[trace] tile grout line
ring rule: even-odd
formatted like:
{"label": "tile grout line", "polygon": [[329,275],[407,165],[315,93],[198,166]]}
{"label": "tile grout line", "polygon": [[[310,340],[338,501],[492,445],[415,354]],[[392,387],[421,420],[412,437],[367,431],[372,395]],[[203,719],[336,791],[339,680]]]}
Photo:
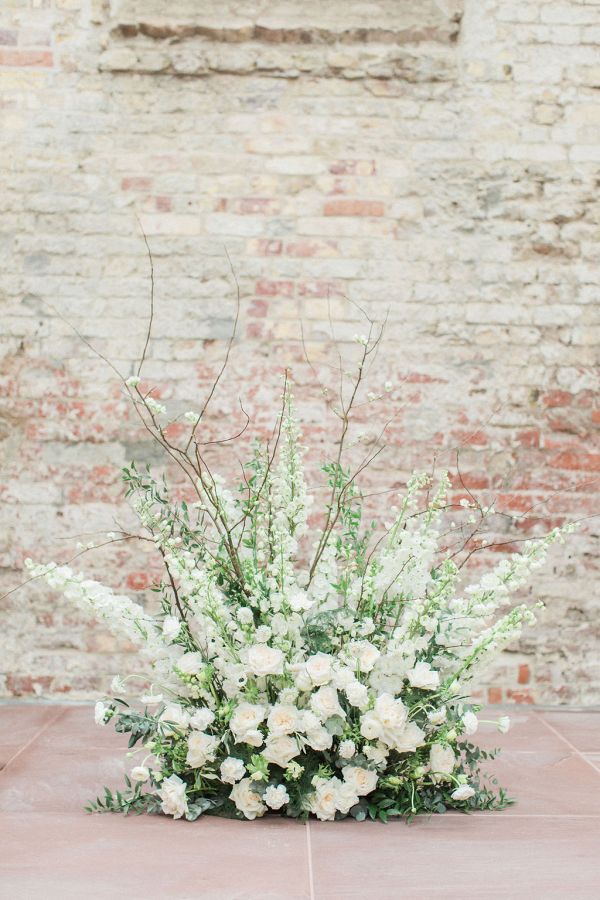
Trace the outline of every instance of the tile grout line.
{"label": "tile grout line", "polygon": [[307,819],[306,824],[307,852],[309,883],[309,894],[310,900],[315,900],[314,878],[313,871],[312,850],[312,846],[309,821]]}
{"label": "tile grout line", "polygon": [[600,769],[589,760],[582,751],[578,750],[564,735],[537,713],[534,713],[537,719],[542,722],[545,727],[553,733],[570,748],[573,753],[574,753],[582,760],[594,770],[596,774],[600,776]]}
{"label": "tile grout line", "polygon": [[54,717],[47,722],[18,750],[10,757],[0,771],[0,776],[4,773],[14,761],[16,759],[28,749],[39,737],[62,717],[66,713],[67,708],[63,706]]}

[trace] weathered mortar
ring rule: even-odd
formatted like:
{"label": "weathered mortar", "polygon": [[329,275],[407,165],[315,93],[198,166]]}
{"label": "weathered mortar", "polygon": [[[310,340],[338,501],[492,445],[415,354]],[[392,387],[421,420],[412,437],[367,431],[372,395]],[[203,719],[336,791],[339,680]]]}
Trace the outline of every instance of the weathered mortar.
{"label": "weathered mortar", "polygon": [[[264,430],[274,419],[281,367],[291,363],[306,391],[301,414],[314,441],[331,445],[332,429],[303,358],[298,319],[303,317],[308,353],[320,364],[330,350],[329,310],[342,346],[361,328],[354,300],[382,319],[389,307],[388,338],[374,382],[393,380],[404,407],[391,432],[394,450],[371,476],[380,487],[400,482],[411,468],[462,442],[461,469],[466,483],[517,516],[534,507],[535,534],[563,520],[599,513],[600,450],[597,365],[599,338],[600,7],[594,2],[406,2],[195,3],[10,0],[2,5],[0,32],[2,184],[2,385],[0,451],[3,466],[0,589],[18,583],[23,558],[66,558],[80,533],[111,530],[120,493],[118,466],[151,452],[125,409],[116,380],[45,303],[52,304],[127,373],[144,341],[148,290],[147,259],[136,219],[139,214],[155,255],[158,313],[147,373],[175,409],[194,408],[222,356],[234,313],[225,244],[234,263],[243,294],[241,334],[226,393],[218,396],[213,426],[217,435],[236,431],[238,391]],[[597,703],[600,684],[596,519],[590,519],[569,545],[558,548],[529,595],[549,603],[542,623],[491,673],[482,695],[493,701]],[[2,600],[2,693],[88,696],[129,660],[107,635],[37,585]],[[146,589],[152,566],[142,549],[113,549],[82,557],[86,571],[133,591]],[[516,525],[503,538],[524,535]]]}

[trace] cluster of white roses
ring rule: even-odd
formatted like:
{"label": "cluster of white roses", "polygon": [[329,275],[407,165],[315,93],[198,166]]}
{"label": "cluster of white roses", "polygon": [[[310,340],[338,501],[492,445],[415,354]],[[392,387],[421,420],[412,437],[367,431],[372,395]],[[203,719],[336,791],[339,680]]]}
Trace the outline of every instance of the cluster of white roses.
{"label": "cluster of white roses", "polygon": [[[308,502],[291,394],[287,392],[278,463],[272,465],[266,452],[258,451],[243,493],[237,498],[215,477],[197,479],[197,501],[184,509],[170,502],[148,474],[125,470],[140,521],[162,555],[169,577],[162,586],[162,609],[159,615],[62,565],[28,566],[72,601],[102,618],[114,632],[138,644],[150,668],[151,689],[144,682],[143,713],[115,701],[96,705],[97,722],[113,720],[147,755],[130,773],[130,792],[118,802],[152,810],[152,797],[166,815],[194,818],[202,812],[233,812],[252,820],[270,810],[329,820],[337,816],[394,815],[490,800],[465,759],[464,741],[477,729],[477,718],[468,704],[466,686],[490,655],[502,649],[533,616],[523,605],[497,616],[498,607],[541,561],[560,531],[532,543],[460,592],[456,565],[438,554],[439,521],[449,485],[446,475],[425,510],[418,511],[419,495],[429,479],[418,474],[409,481],[406,493],[372,552],[367,554],[349,505],[357,501],[340,466],[329,469],[333,493],[322,530],[316,534],[309,565],[300,564],[306,551]],[[152,415],[164,412],[156,403]]]}

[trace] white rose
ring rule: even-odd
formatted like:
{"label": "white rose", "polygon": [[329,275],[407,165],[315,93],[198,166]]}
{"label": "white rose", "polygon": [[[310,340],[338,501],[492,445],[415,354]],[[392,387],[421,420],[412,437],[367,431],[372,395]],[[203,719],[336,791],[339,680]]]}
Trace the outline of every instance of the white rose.
{"label": "white rose", "polygon": [[334,716],[346,716],[339,702],[338,693],[336,689],[330,686],[322,686],[311,696],[310,705],[314,713],[323,721]]}
{"label": "white rose", "polygon": [[345,740],[340,743],[338,752],[340,757],[344,759],[349,759],[354,756],[356,751],[356,747],[355,743],[351,740]]}
{"label": "white rose", "polygon": [[463,715],[462,720],[464,728],[464,733],[467,735],[471,735],[475,734],[478,728],[478,720],[476,715],[472,711],[468,711]]}
{"label": "white rose", "polygon": [[336,688],[340,690],[345,690],[346,687],[352,683],[357,683],[354,672],[348,666],[340,666],[335,669],[333,676],[333,682]]}
{"label": "white rose", "polygon": [[200,708],[190,717],[190,724],[191,728],[201,731],[205,730],[209,725],[213,723],[215,719],[215,715],[213,711],[207,708]]}
{"label": "white rose", "polygon": [[294,673],[294,682],[299,691],[305,692],[311,690],[313,686],[313,682],[305,668],[303,667]]}
{"label": "white rose", "polygon": [[368,705],[369,700],[367,687],[359,682],[354,680],[345,687],[345,693],[349,703],[353,706],[361,710],[365,709]]}
{"label": "white rose", "polygon": [[214,761],[219,741],[217,737],[209,735],[203,732],[193,731],[188,738],[188,751],[186,759],[187,764],[194,768],[200,768],[207,762]]}
{"label": "white rose", "polygon": [[337,809],[336,803],[338,787],[342,783],[336,778],[327,779],[317,778],[316,781],[314,794],[310,796],[309,807],[310,811],[322,821],[334,820]]}
{"label": "white rose", "polygon": [[462,784],[451,794],[451,798],[455,800],[460,801],[466,800],[470,798],[476,794],[475,790],[471,786],[467,784]]}
{"label": "white rose", "polygon": [[408,671],[407,675],[409,682],[412,687],[427,690],[436,690],[440,684],[440,677],[439,672],[431,668],[429,663],[422,661],[416,663],[413,669]]}
{"label": "white rose", "polygon": [[442,707],[427,714],[427,717],[430,723],[435,726],[443,724],[446,720],[447,714],[446,707],[442,705]]}
{"label": "white rose", "polygon": [[262,755],[267,761],[285,768],[288,766],[292,759],[300,753],[296,740],[287,735],[282,735],[267,739]]}
{"label": "white rose", "polygon": [[269,626],[265,625],[260,625],[255,632],[255,639],[257,643],[263,644],[267,642],[272,637],[273,631]]}
{"label": "white rose", "polygon": [[244,702],[239,705],[234,712],[230,721],[229,726],[237,741],[239,742],[247,732],[256,730],[258,725],[265,719],[266,713],[266,708],[261,705]]}
{"label": "white rose", "polygon": [[275,786],[269,785],[264,794],[264,800],[267,805],[274,810],[278,810],[287,803],[289,802],[289,795],[284,785]]}
{"label": "white rose", "polygon": [[333,737],[326,728],[321,726],[316,728],[308,730],[306,733],[306,741],[311,748],[319,752],[330,749],[333,743]]}
{"label": "white rose", "polygon": [[167,643],[171,643],[179,635],[181,628],[181,621],[177,618],[173,616],[166,616],[163,621],[162,632]]}
{"label": "white rose", "polygon": [[163,726],[165,735],[171,735],[177,732],[185,731],[189,726],[191,715],[181,705],[173,703],[168,703],[161,714],[160,718],[162,723],[170,723]]}
{"label": "white rose", "polygon": [[431,771],[431,775],[434,782],[449,781],[449,777],[452,773],[455,767],[455,755],[452,748],[435,742],[431,747],[429,760]]}
{"label": "white rose", "polygon": [[233,787],[230,796],[236,807],[247,819],[252,820],[263,815],[267,808],[263,803],[259,795],[252,790],[253,782],[248,778],[244,778]]}
{"label": "white rose", "polygon": [[221,779],[222,782],[232,784],[244,777],[246,771],[243,761],[237,758],[231,757],[227,757],[222,763],[220,767]]}
{"label": "white rose", "polygon": [[498,720],[497,725],[498,731],[503,734],[508,733],[510,726],[510,717],[504,716]]}
{"label": "white rose", "polygon": [[365,640],[363,641],[353,641],[348,646],[348,653],[351,659],[355,661],[360,671],[365,673],[371,671],[380,656],[380,652],[373,644]]}
{"label": "white rose", "polygon": [[313,684],[318,686],[327,684],[331,679],[333,674],[332,669],[333,656],[320,652],[308,658],[305,665],[308,674]]}
{"label": "white rose", "polygon": [[338,811],[346,815],[354,805],[358,803],[359,798],[352,785],[344,781],[339,783],[336,790],[335,802]]}
{"label": "white rose", "polygon": [[102,701],[98,701],[95,705],[94,710],[94,717],[96,725],[106,725],[107,723],[105,716],[107,709],[106,705]]}
{"label": "white rose", "polygon": [[144,766],[137,766],[133,767],[130,773],[130,777],[132,781],[142,783],[147,781],[150,776],[150,772],[148,768]]}
{"label": "white rose", "polygon": [[186,783],[176,775],[171,775],[170,777],[163,780],[160,789],[156,792],[162,801],[161,806],[163,812],[167,815],[171,815],[176,819],[182,817],[188,810],[186,795]]}
{"label": "white rose", "polygon": [[342,768],[342,772],[344,779],[358,796],[365,796],[374,790],[377,784],[378,776],[376,772],[357,766],[347,765]]}
{"label": "white rose", "polygon": [[203,659],[201,654],[197,652],[189,652],[182,655],[176,662],[176,668],[185,675],[197,675],[203,667]]}
{"label": "white rose", "polygon": [[247,654],[247,662],[249,671],[259,677],[266,676],[271,674],[278,675],[283,673],[284,656],[281,650],[267,646],[266,644],[256,644],[248,649]]}
{"label": "white rose", "polygon": [[410,722],[405,727],[396,737],[393,747],[398,753],[410,752],[414,751],[425,743],[425,734],[414,722]]}
{"label": "white rose", "polygon": [[276,704],[272,709],[268,716],[267,723],[270,734],[274,736],[286,734],[290,734],[298,730],[300,721],[300,716],[299,712],[295,706],[287,704]]}

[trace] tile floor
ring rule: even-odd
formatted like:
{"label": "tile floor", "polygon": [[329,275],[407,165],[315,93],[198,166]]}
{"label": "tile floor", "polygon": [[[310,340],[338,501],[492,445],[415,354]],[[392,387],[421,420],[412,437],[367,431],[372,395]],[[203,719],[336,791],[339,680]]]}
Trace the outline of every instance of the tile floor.
{"label": "tile floor", "polygon": [[348,900],[419,900],[427,898],[506,898],[510,900],[598,900],[600,896],[600,712],[547,711],[518,708],[512,711],[513,728],[505,737],[482,726],[478,735],[480,744],[505,748],[494,767],[501,781],[518,800],[518,805],[501,813],[449,814],[406,824],[398,822],[388,825],[352,822],[302,824],[276,819],[249,823],[209,818],[190,823],[158,817],[87,816],[81,809],[102,784],[119,786],[124,763],[123,737],[94,725],[90,707],[10,704],[0,705],[0,899],[5,900],[94,900],[98,898],[142,900]]}

